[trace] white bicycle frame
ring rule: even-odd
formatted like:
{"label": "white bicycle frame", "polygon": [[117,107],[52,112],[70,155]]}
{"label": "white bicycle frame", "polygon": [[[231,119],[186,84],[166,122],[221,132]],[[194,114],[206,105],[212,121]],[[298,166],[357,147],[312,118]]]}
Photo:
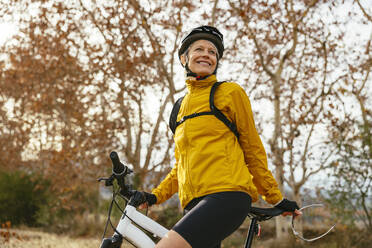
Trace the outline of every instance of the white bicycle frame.
{"label": "white bicycle frame", "polygon": [[167,234],[169,230],[164,227],[148,217],[137,211],[136,208],[127,204],[123,214],[117,226],[117,230],[124,238],[128,240],[136,246],[140,248],[151,248],[155,247],[155,244],[151,238],[143,232],[143,231],[133,224],[133,222],[150,232],[154,235],[161,238]]}

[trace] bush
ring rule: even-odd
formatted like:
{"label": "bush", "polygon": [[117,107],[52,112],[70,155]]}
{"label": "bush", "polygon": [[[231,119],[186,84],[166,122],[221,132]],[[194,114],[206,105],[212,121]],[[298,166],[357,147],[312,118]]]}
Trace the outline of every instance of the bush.
{"label": "bush", "polygon": [[[286,238],[281,240],[276,239],[275,237],[268,240],[260,240],[256,238],[253,242],[252,247],[281,248],[352,248],[361,248],[370,247],[372,239],[371,231],[364,229],[359,229],[351,228],[346,226],[338,225],[334,230],[324,237],[320,239],[313,242],[304,242],[297,238],[291,234]],[[319,235],[325,231],[318,228],[314,230],[311,230],[312,234]],[[310,230],[305,230],[306,233]],[[230,247],[229,245],[224,247]]]}
{"label": "bush", "polygon": [[0,171],[0,221],[1,223],[9,221],[14,225],[25,224],[29,226],[37,226],[38,213],[42,208],[42,207],[47,205],[48,201],[48,192],[47,190],[50,185],[50,183],[39,176],[18,171],[14,172],[6,172]]}
{"label": "bush", "polygon": [[102,223],[96,223],[97,219],[100,215],[98,211],[98,200],[97,191],[93,189],[88,190],[87,188],[79,187],[68,191],[69,192],[59,191],[53,193],[53,197],[50,198],[47,205],[43,205],[37,215],[37,221],[42,227],[46,227],[48,232],[62,233],[76,236],[77,235],[84,236],[97,235],[97,231],[104,228],[100,226],[98,228],[94,225],[105,225]]}

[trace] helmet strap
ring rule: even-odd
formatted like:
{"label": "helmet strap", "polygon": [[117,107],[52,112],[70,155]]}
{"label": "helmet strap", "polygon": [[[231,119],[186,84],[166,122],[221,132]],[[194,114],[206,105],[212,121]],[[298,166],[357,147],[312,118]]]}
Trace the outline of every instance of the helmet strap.
{"label": "helmet strap", "polygon": [[186,76],[188,77],[192,76],[190,77],[197,77],[197,74],[191,71],[188,65],[188,62],[186,62],[185,68],[186,72]]}
{"label": "helmet strap", "polygon": [[219,65],[219,58],[217,57],[216,67],[213,73],[212,74],[216,75],[217,74],[217,70]]}

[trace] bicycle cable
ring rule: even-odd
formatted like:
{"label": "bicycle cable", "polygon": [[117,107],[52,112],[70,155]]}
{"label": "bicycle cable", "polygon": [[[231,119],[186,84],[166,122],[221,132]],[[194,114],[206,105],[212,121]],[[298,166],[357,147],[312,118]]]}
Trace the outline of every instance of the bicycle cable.
{"label": "bicycle cable", "polygon": [[[109,207],[108,216],[105,226],[104,232],[102,238],[103,239],[105,238],[108,226],[109,223],[111,227],[115,233],[116,233],[122,238],[135,247],[137,247],[131,241],[126,238],[116,229],[111,220],[111,216],[113,205],[117,205],[116,206],[122,214],[123,215],[129,219],[132,223],[139,227],[141,226],[137,223],[131,218],[126,214],[125,210],[122,209],[119,204],[116,200],[116,198],[118,195],[127,203],[128,203],[128,199],[127,199],[123,196],[120,193],[120,188],[117,190],[115,190],[115,186],[113,184],[113,190],[112,199]],[[146,209],[146,215],[147,217],[148,210],[148,206]]]}
{"label": "bicycle cable", "polygon": [[[292,219],[291,227],[294,235],[296,236],[300,239],[307,242],[311,242],[319,239],[323,237],[329,233],[336,225],[335,223],[328,231],[327,231],[321,235],[317,237],[309,239],[303,237],[300,233],[296,231],[294,226],[295,214],[294,216],[293,214]],[[298,210],[301,211],[308,208],[315,207],[324,207],[324,204],[313,204],[302,207]]]}
{"label": "bicycle cable", "polygon": [[[102,238],[103,240],[106,235],[107,230],[108,226],[109,223],[110,225],[117,234],[123,237],[124,236],[120,234],[113,225],[111,220],[111,216],[112,210],[114,203],[119,209],[123,214],[123,211],[119,206],[115,199],[118,194],[119,190],[115,190],[114,184],[113,186],[113,190],[112,199],[109,208],[108,213],[108,217],[105,226],[104,232]],[[124,200],[126,200],[125,198]]]}
{"label": "bicycle cable", "polygon": [[115,204],[123,215],[130,219],[131,221],[135,223],[130,217],[126,215],[125,211],[122,210],[122,209],[116,200],[115,200],[117,195],[121,196],[127,203],[129,201],[119,193],[120,188],[116,191],[115,192],[115,188],[113,185],[113,193],[111,202],[109,207],[108,216],[105,227],[104,232],[102,239],[104,239],[107,231],[108,224],[110,224],[111,227],[115,233],[116,233],[123,239],[132,245],[132,246],[137,247],[136,245],[126,238],[116,229],[111,220],[111,216],[113,205]]}

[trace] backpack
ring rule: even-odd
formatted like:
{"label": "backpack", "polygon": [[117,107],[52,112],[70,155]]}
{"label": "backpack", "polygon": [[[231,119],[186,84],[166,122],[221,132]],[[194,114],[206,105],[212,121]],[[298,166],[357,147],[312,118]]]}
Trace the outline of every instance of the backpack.
{"label": "backpack", "polygon": [[182,101],[184,97],[179,98],[174,105],[169,119],[169,124],[170,128],[174,134],[178,126],[188,119],[204,115],[213,115],[225,124],[235,135],[239,140],[239,133],[238,133],[236,125],[232,122],[218,109],[216,107],[214,104],[214,95],[216,90],[218,86],[225,82],[226,81],[222,81],[220,82],[215,82],[211,88],[209,100],[210,106],[211,111],[207,112],[194,113],[190,115],[184,116],[183,116],[181,120],[177,122],[177,118]]}

